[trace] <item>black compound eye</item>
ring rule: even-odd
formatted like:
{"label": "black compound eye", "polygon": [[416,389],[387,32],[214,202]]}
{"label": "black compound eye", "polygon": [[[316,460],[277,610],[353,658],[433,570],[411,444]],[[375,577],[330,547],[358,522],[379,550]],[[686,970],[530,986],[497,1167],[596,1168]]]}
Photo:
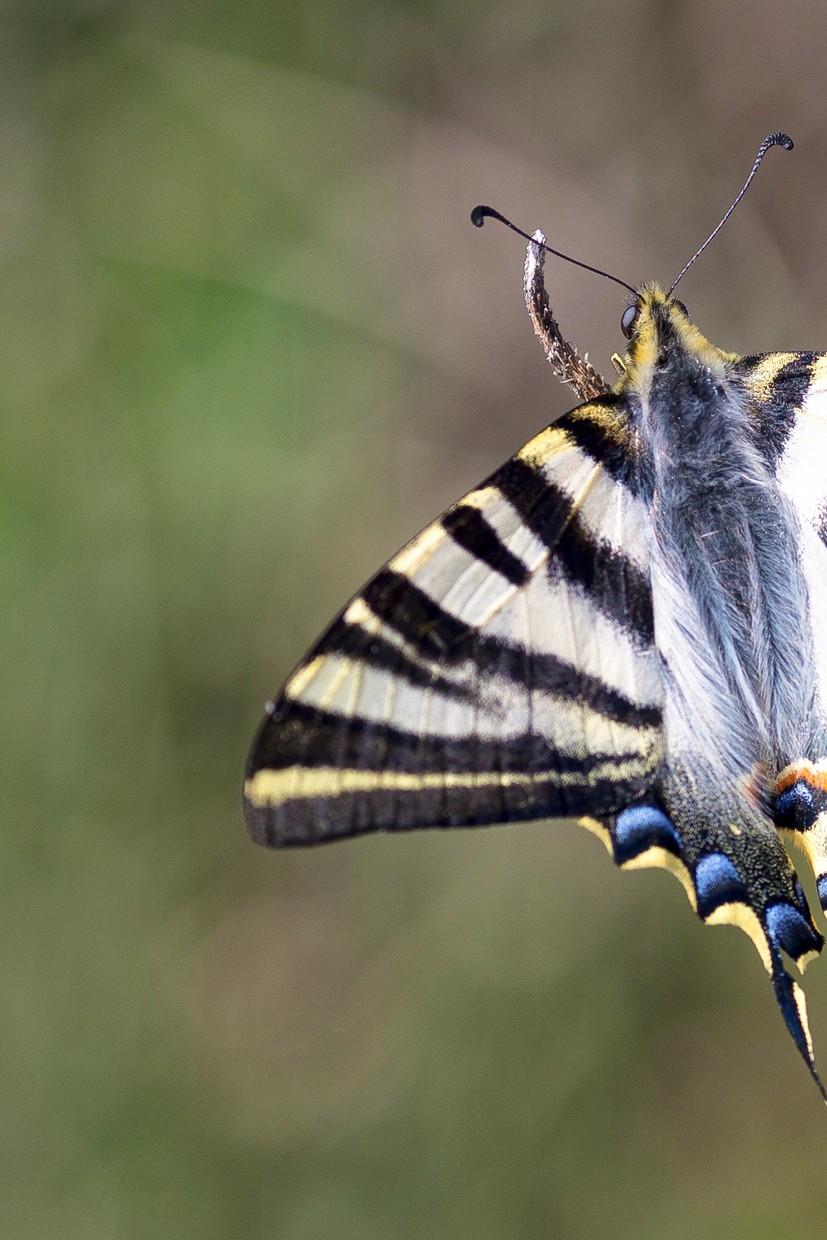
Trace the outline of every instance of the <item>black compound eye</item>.
{"label": "black compound eye", "polygon": [[634,332],[635,327],[640,311],[639,304],[635,302],[626,307],[621,318],[621,330],[623,334],[627,339],[631,339]]}
{"label": "black compound eye", "polygon": [[686,306],[681,300],[677,299],[673,299],[673,304],[681,311],[682,311],[687,318],[689,317],[688,311]]}

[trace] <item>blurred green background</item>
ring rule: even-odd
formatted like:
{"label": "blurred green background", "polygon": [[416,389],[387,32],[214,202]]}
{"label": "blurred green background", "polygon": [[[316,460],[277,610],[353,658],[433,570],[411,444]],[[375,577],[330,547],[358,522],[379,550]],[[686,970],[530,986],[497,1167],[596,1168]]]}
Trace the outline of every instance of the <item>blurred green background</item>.
{"label": "blurred green background", "polygon": [[[364,840],[306,854],[268,854],[247,843],[240,812],[240,772],[262,705],[348,594],[413,532],[573,401],[546,367],[521,305],[522,245],[503,230],[470,228],[468,208],[489,201],[574,254],[631,280],[672,277],[728,204],[766,131],[788,127],[797,153],[774,152],[739,213],[682,287],[697,322],[717,344],[746,352],[827,345],[827,109],[822,86],[827,13],[820,4],[518,1],[515,5],[361,0],[43,3],[2,5],[0,161],[4,752],[8,795],[0,897],[1,1235],[69,1240],[311,1240],[701,1238],[824,1237],[827,1116],[781,1023],[757,957],[744,935],[703,929],[664,873],[615,874],[598,842],[568,824]],[[624,303],[615,286],[558,263],[547,274],[563,328],[606,373]],[[827,973],[813,967],[809,1006],[823,1066],[827,1065]]]}

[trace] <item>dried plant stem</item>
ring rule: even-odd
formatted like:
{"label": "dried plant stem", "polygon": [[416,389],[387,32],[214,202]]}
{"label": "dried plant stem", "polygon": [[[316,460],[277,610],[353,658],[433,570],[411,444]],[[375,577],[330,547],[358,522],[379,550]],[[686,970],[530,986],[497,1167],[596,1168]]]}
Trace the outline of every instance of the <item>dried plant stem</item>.
{"label": "dried plant stem", "polygon": [[524,292],[527,309],[535,332],[542,344],[548,361],[560,379],[573,388],[581,400],[593,399],[609,391],[609,385],[589,362],[587,356],[580,357],[575,347],[565,340],[552,313],[543,278],[545,255],[542,245],[546,236],[538,228],[527,248],[524,275]]}

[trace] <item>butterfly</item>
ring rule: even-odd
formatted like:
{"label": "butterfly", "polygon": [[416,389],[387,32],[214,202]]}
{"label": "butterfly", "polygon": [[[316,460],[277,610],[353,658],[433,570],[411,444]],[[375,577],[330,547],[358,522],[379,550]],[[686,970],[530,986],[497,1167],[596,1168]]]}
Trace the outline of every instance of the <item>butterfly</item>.
{"label": "butterfly", "polygon": [[[735,355],[709,343],[674,294],[675,285],[736,207],[770,146],[793,147],[785,134],[766,137],[744,185],[721,222],[666,292],[656,284],[624,285],[632,295],[620,323],[628,345],[610,390],[582,358],[571,381],[586,401],[543,430],[397,553],[344,608],[271,702],[251,749],[244,782],[245,815],[253,839],[270,847],[313,845],[371,832],[482,826],[542,819],[574,818],[598,836],[620,868],[661,867],[675,874],[704,923],[739,925],[757,947],[788,1030],[821,1091],[798,974],[824,945],[784,842],[796,841],[811,864],[822,909],[827,904],[827,353]],[[534,301],[535,324],[553,351],[555,325],[542,295]],[[551,248],[482,206],[471,219],[498,218],[529,240],[529,260]]]}

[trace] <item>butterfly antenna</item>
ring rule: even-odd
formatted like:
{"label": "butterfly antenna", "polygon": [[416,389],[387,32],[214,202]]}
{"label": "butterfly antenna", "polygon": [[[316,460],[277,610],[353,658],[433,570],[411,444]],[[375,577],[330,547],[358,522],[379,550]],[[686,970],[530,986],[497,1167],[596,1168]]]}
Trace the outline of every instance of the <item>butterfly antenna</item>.
{"label": "butterfly antenna", "polygon": [[477,205],[472,211],[470,217],[475,227],[481,228],[486,218],[494,218],[531,243],[539,246],[548,253],[615,282],[628,290],[633,296],[637,296],[637,290],[625,281],[607,272],[575,259],[556,250],[544,243],[537,241],[526,232],[512,223],[509,219],[493,208],[485,205]]}
{"label": "butterfly antenna", "polygon": [[685,265],[673,282],[667,292],[667,296],[670,296],[679,282],[698,257],[707,247],[730,217],[748,189],[760,166],[768,150],[772,147],[778,145],[789,151],[794,148],[794,142],[790,136],[782,132],[776,132],[767,136],[759,147],[753,164],[744,184],[729,208],[713,231]]}

